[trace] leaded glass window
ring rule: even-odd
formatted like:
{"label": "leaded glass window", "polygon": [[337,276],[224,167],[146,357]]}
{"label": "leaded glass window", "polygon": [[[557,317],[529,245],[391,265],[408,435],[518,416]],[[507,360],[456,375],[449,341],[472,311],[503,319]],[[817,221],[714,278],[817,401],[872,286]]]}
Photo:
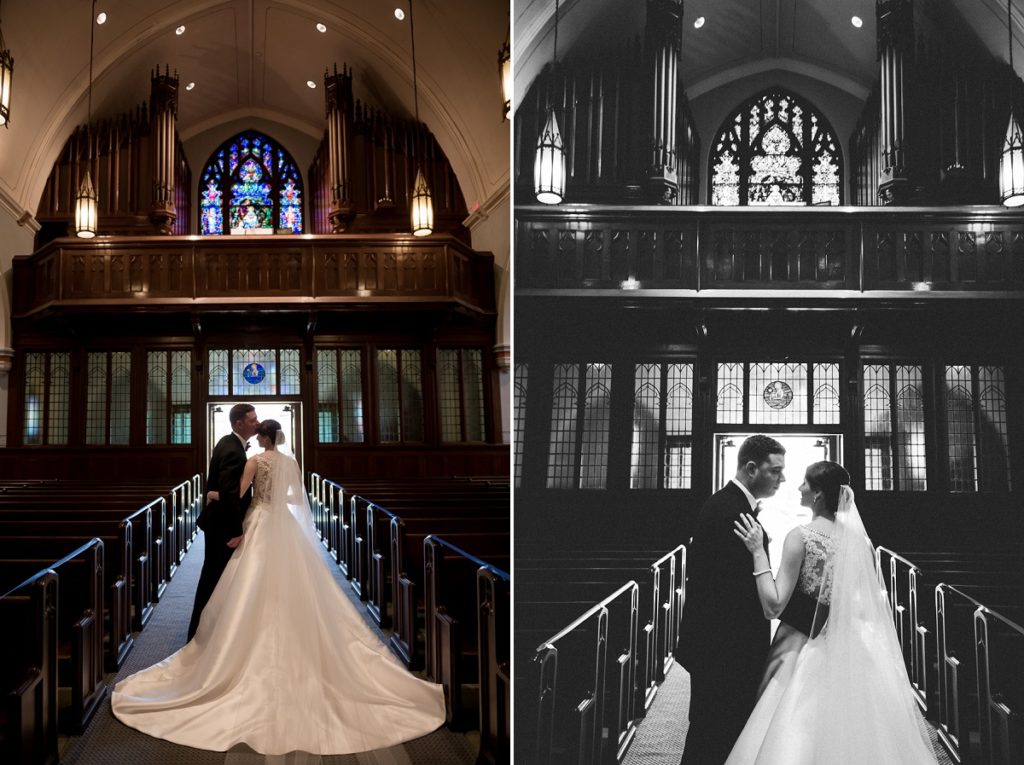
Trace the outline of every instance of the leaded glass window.
{"label": "leaded glass window", "polygon": [[173,351],[151,351],[147,354],[146,444],[191,444],[191,352],[183,350]]}
{"label": "leaded glass window", "polygon": [[129,442],[130,422],[131,357],[129,352],[92,352],[88,354],[87,371],[86,442],[91,445],[123,445]]}
{"label": "leaded glass window", "polygon": [[948,365],[945,370],[945,393],[950,490],[960,492],[992,491],[1007,492],[1011,489],[1011,483],[1005,379],[1003,369],[995,366]]}
{"label": "leaded glass window", "polygon": [[692,457],[693,363],[652,364],[635,365],[633,434],[631,464],[630,489],[690,489],[692,476]]}
{"label": "leaded glass window", "polygon": [[710,201],[715,206],[814,205],[841,205],[842,159],[839,144],[829,123],[812,105],[798,96],[775,89],[749,100],[725,120],[713,145],[710,160]]}
{"label": "leaded glass window", "polygon": [[46,444],[57,445],[68,444],[70,384],[70,354],[66,352],[50,352],[46,353],[27,353],[25,359],[25,387],[23,444],[28,445]]}
{"label": "leaded glass window", "polygon": [[514,449],[514,479],[516,488],[521,486],[524,436],[525,426],[527,392],[528,388],[528,365],[524,363],[516,363],[514,369],[513,391],[514,403],[514,420],[513,427]]}
{"label": "leaded glass window", "polygon": [[865,448],[865,486],[868,490],[887,491],[923,491],[927,489],[923,375],[921,366],[874,363],[862,365]]}
{"label": "leaded glass window", "polygon": [[318,426],[318,438],[321,443],[363,443],[365,439],[364,432],[362,361],[361,351],[357,349],[319,349],[317,354]]}
{"label": "leaded glass window", "polygon": [[379,439],[382,443],[423,442],[423,397],[421,351],[404,349],[377,349],[377,382]]}
{"label": "leaded glass window", "polygon": [[245,234],[303,233],[303,196],[301,175],[291,155],[273,140],[255,131],[245,131],[221,145],[210,158],[203,172],[199,186],[200,232],[205,235]]}
{"label": "leaded glass window", "polygon": [[600,363],[583,364],[555,364],[547,482],[547,488],[591,488],[602,489],[606,487],[610,414],[611,365]]}
{"label": "leaded glass window", "polygon": [[246,398],[269,396],[301,396],[301,376],[300,353],[299,349],[249,348],[228,350],[212,349],[208,351],[208,365],[209,369],[208,390],[210,396],[240,396]]}
{"label": "leaded glass window", "polygon": [[782,425],[840,425],[839,363],[775,362],[722,362],[717,365],[716,406],[716,419],[718,424]]}
{"label": "leaded glass window", "polygon": [[442,442],[468,441],[481,441],[485,439],[482,351],[478,349],[441,349],[439,353],[438,376]]}

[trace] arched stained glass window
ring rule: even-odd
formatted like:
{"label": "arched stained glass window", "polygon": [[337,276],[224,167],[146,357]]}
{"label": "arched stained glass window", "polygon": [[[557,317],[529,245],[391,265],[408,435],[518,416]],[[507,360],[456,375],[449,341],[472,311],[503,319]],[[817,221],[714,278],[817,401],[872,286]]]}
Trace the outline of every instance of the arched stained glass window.
{"label": "arched stained glass window", "polygon": [[842,200],[842,158],[839,144],[829,123],[813,106],[798,97],[780,90],[771,90],[749,100],[725,120],[712,146],[709,177],[711,204],[716,206],[759,205],[840,205]]}
{"label": "arched stained glass window", "polygon": [[271,139],[255,131],[245,131],[221,145],[211,156],[202,174],[199,188],[200,232],[205,235],[245,234],[303,233],[302,180],[294,161],[288,152]]}

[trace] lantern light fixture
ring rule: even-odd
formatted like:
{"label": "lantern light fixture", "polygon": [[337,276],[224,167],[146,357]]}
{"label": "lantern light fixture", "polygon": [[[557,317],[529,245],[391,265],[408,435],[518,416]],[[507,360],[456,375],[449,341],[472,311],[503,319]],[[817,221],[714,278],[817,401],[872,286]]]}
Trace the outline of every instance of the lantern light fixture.
{"label": "lantern light fixture", "polygon": [[2,28],[2,20],[0,20],[0,124],[9,128],[11,95],[14,63],[13,58],[3,39]]}
{"label": "lantern light fixture", "polygon": [[[422,163],[418,158],[416,175],[410,200],[410,215],[411,231],[414,236],[426,236],[433,232],[434,217],[431,191],[423,173]],[[409,14],[414,92],[415,123],[417,132],[420,127],[418,107],[418,94],[413,9],[413,2],[409,0]]]}
{"label": "lantern light fixture", "polygon": [[[86,168],[76,195],[75,214],[75,225],[76,235],[80,238],[92,238],[96,236],[98,220],[98,196],[90,175],[90,170],[92,158],[91,115],[91,105],[95,27],[90,23],[90,51],[87,122],[86,128],[87,148]],[[96,0],[92,1],[92,17],[95,17]]]}
{"label": "lantern light fixture", "polygon": [[503,105],[502,115],[502,121],[508,121],[510,114],[511,106],[512,80],[512,70],[510,52],[510,29],[506,36],[505,42],[498,51],[498,71],[501,89],[501,93]]}
{"label": "lantern light fixture", "polygon": [[[566,175],[566,155],[555,112],[551,100],[549,87],[546,97],[547,101],[545,124],[537,140],[534,168],[534,188],[536,199],[543,204],[560,204],[564,196]],[[559,1],[556,0],[554,26],[554,52],[552,68],[552,81],[557,67],[557,46],[559,11]]]}
{"label": "lantern light fixture", "polygon": [[1007,0],[1007,8],[1010,78],[1009,96],[1010,108],[1008,125],[1000,159],[999,172],[1000,194],[1001,203],[1007,207],[1018,207],[1024,204],[1024,138],[1018,117],[1016,104],[1017,78],[1013,63],[1012,4],[1011,0]]}

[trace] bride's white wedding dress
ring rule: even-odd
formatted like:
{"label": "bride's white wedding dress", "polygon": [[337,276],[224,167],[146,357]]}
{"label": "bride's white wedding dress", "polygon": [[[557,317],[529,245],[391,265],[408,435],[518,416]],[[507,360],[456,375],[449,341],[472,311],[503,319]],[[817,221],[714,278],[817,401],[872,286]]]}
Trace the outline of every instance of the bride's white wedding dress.
{"label": "bride's white wedding dress", "polygon": [[223,752],[242,742],[263,755],[302,751],[317,754],[344,754],[388,747],[429,733],[445,722],[443,688],[412,676],[372,632],[339,587],[320,554],[296,461],[286,454],[270,450],[257,456],[253,501],[245,519],[243,541],[230,560],[203,614],[194,639],[168,658],[118,683],[112,695],[112,711],[123,723],[154,736],[188,746]]}
{"label": "bride's white wedding dress", "polygon": [[937,763],[910,685],[884,595],[875,573],[872,549],[848,486],[843,488],[832,539],[816,539],[806,533],[804,566],[812,570],[809,579],[819,581],[818,604],[809,639],[792,629],[774,643],[760,697],[725,765],[874,765],[930,765]]}

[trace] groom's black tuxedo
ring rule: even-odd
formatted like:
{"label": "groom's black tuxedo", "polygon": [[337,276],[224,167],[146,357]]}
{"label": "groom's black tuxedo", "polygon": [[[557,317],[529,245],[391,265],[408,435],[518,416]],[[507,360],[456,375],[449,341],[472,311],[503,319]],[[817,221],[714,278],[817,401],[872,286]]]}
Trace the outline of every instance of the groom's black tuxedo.
{"label": "groom's black tuxedo", "polygon": [[246,492],[245,497],[239,497],[240,484],[246,461],[245,448],[240,440],[233,432],[219,440],[212,454],[207,479],[207,489],[219,491],[220,499],[204,505],[196,523],[205,534],[205,555],[188,632],[189,641],[194,636],[201,614],[234,550],[226,545],[229,540],[242,535],[242,522],[251,500],[251,491]]}
{"label": "groom's black tuxedo", "polygon": [[752,512],[747,497],[732,481],[706,501],[699,514],[695,531],[687,552],[686,596],[676,657],[691,675],[690,722],[682,763],[686,764],[719,765],[725,760],[754,706],[770,643],[770,622],[765,618],[757,594],[750,553],[734,532],[734,523],[742,513]]}

